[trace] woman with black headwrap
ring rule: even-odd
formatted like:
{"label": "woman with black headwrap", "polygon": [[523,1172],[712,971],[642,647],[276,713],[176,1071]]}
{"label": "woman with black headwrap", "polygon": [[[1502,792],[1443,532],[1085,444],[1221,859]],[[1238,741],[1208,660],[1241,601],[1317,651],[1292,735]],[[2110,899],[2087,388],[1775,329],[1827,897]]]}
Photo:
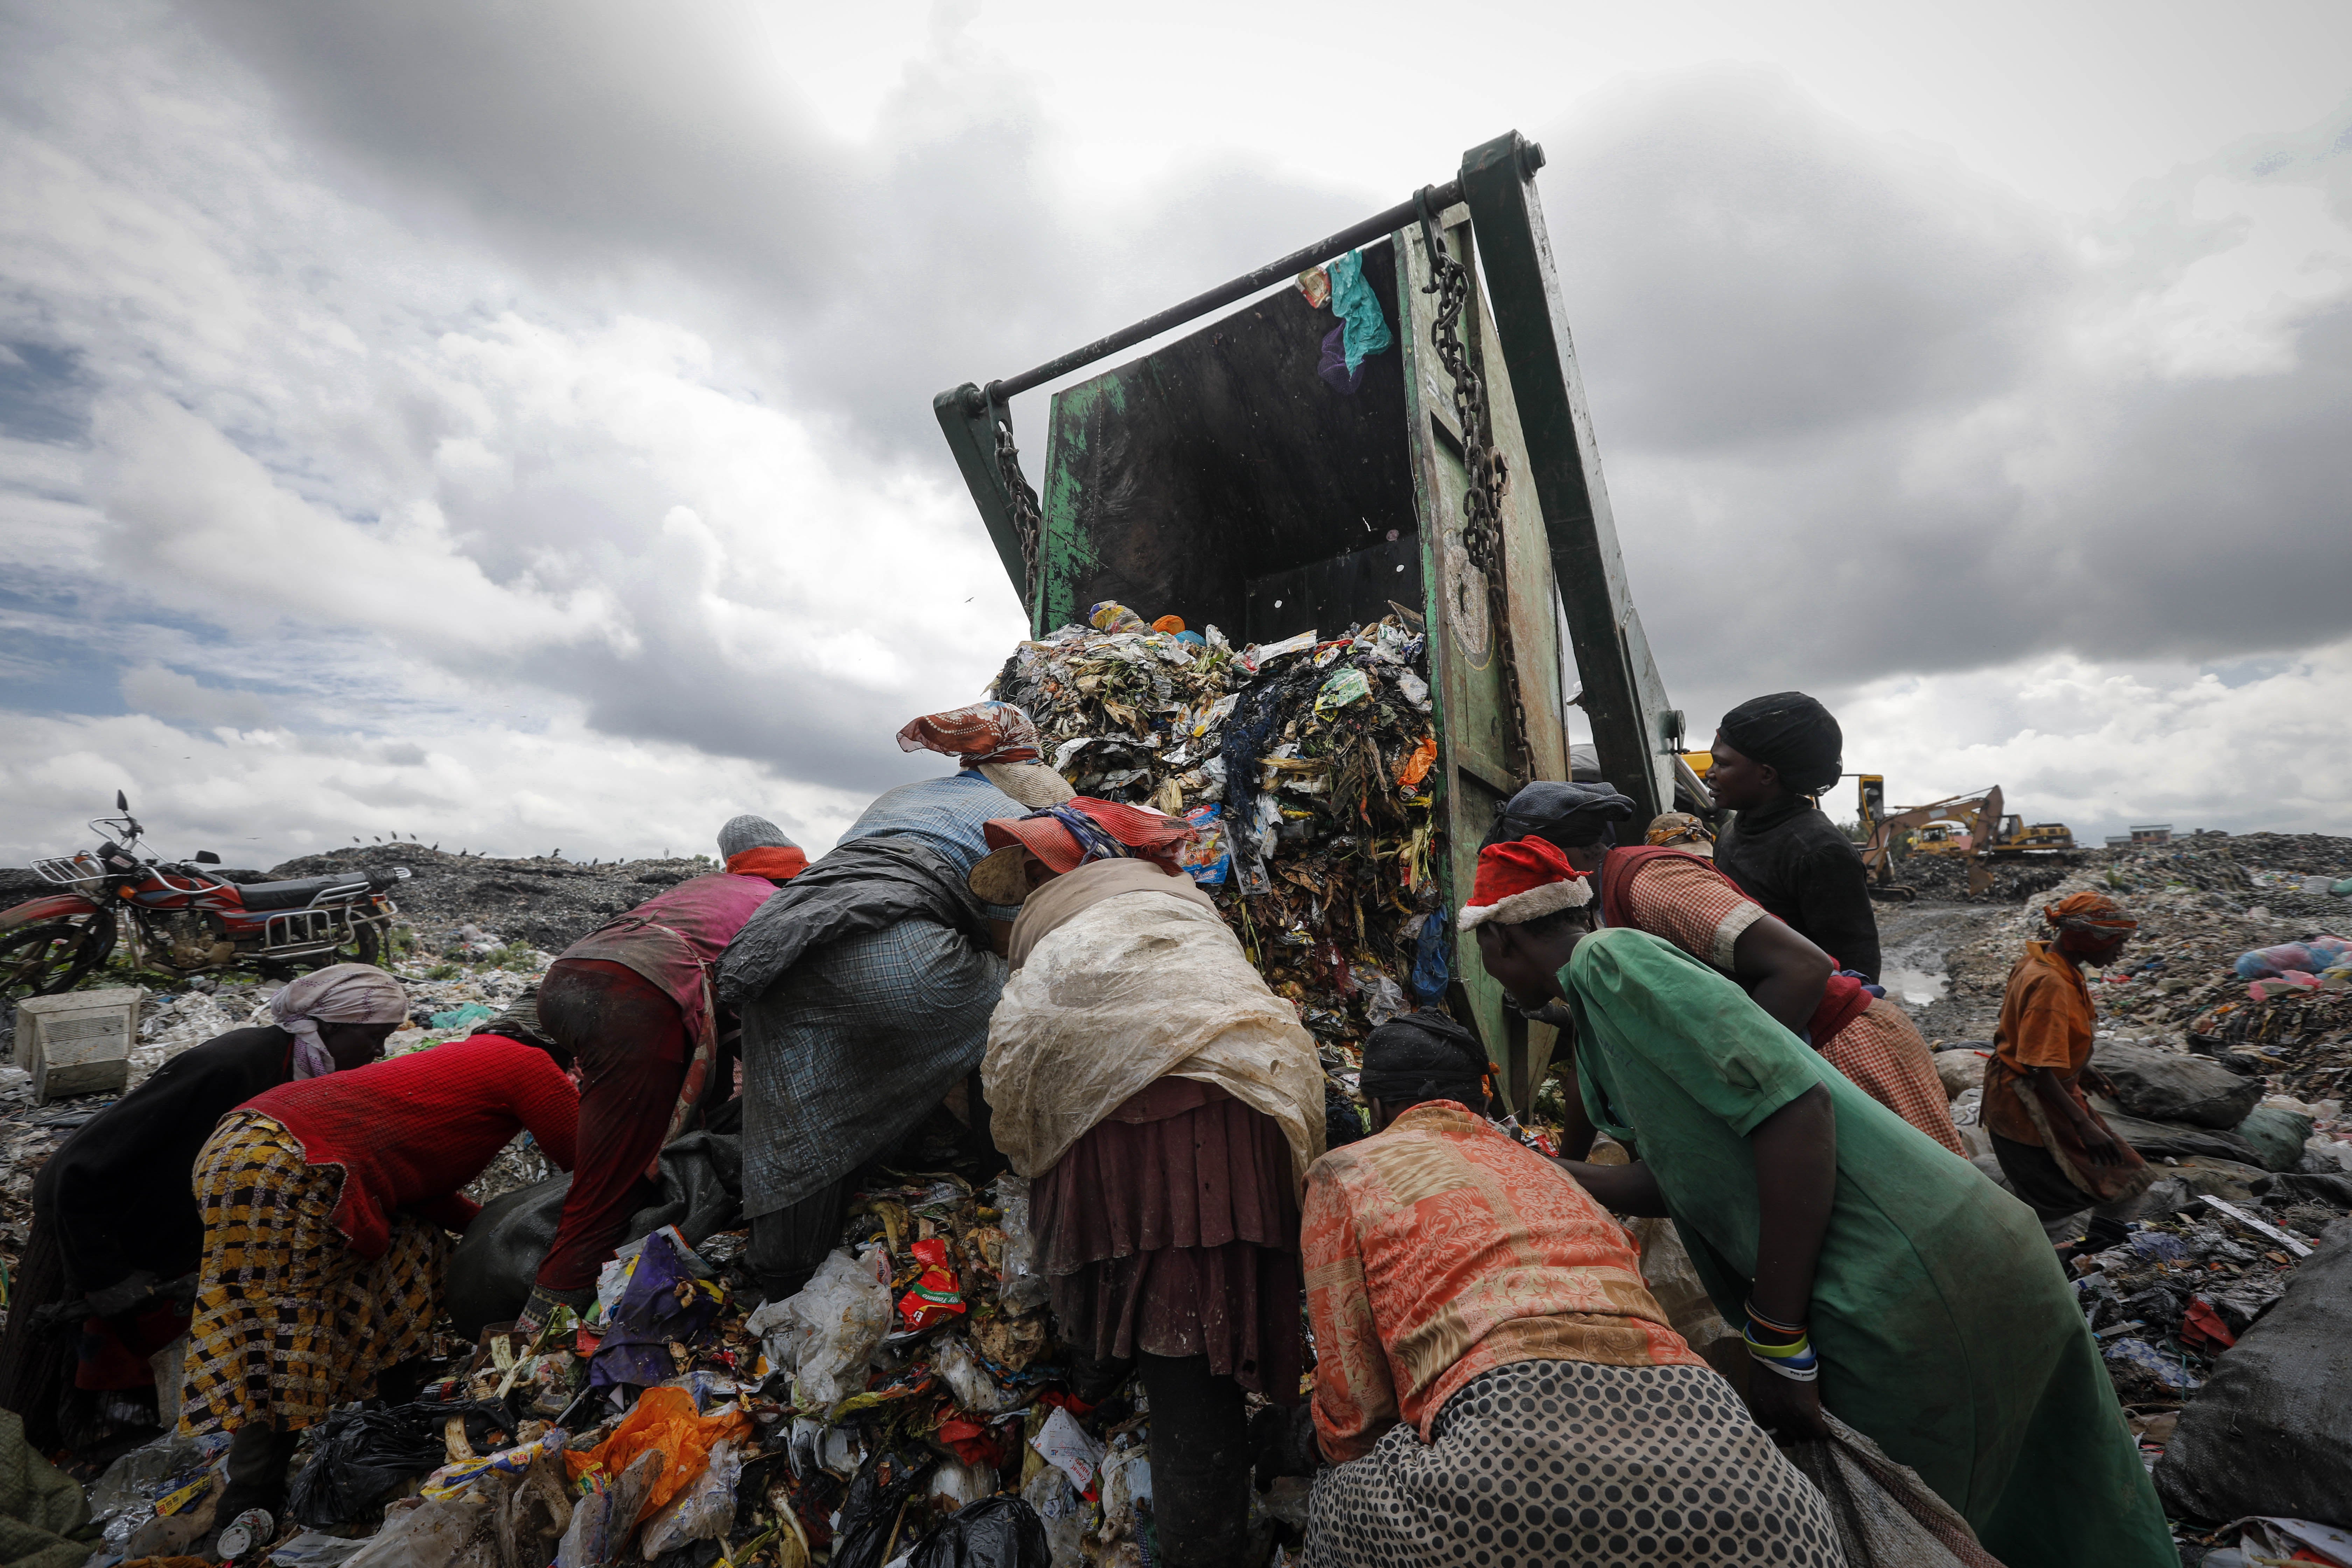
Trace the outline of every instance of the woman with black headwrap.
{"label": "woman with black headwrap", "polygon": [[[1602,923],[1642,930],[1662,938],[1735,980],[1766,1013],[1811,1045],[1856,1085],[1958,1156],[1967,1157],[1926,1042],[1898,1005],[1869,988],[1858,975],[1839,973],[1830,957],[1719,872],[1706,856],[1665,845],[1613,846],[1614,826],[1633,814],[1633,803],[1605,783],[1526,785],[1498,814],[1486,843],[1540,837],[1561,850],[1577,871],[1594,877]],[[1583,1157],[1595,1133],[1581,1115],[1571,1082],[1562,1147],[1572,1157]]]}
{"label": "woman with black headwrap", "polygon": [[[1312,1568],[1454,1563],[1466,1547],[1495,1566],[1602,1560],[1633,1568],[1752,1560],[1821,1566],[1843,1562],[1821,1496],[1775,1448],[1725,1379],[1687,1347],[1643,1282],[1632,1238],[1570,1175],[1486,1120],[1492,1068],[1474,1037],[1444,1014],[1414,1013],[1375,1029],[1365,1045],[1361,1087],[1373,1106],[1374,1133],[1320,1159],[1309,1172],[1302,1247],[1316,1347],[1312,1446],[1327,1464],[1312,1488],[1304,1562]],[[1643,1510],[1609,1520],[1570,1489],[1604,1480]],[[1741,1504],[1737,1513],[1706,1509],[1699,1477]],[[1307,1468],[1293,1452],[1282,1468]]]}
{"label": "woman with black headwrap", "polygon": [[1879,939],[1859,850],[1813,802],[1841,776],[1843,739],[1837,721],[1817,700],[1791,690],[1750,700],[1725,714],[1713,743],[1714,763],[1706,781],[1717,805],[1738,814],[1716,847],[1714,863],[1750,897],[1832,956],[1842,966],[1874,982],[1881,966]]}

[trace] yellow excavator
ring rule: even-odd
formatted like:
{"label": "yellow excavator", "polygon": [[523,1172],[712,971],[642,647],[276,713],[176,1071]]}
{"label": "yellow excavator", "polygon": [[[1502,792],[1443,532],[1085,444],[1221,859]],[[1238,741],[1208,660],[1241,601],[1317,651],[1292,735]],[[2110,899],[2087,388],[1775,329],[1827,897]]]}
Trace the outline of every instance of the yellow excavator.
{"label": "yellow excavator", "polygon": [[1965,860],[1971,896],[1981,895],[1992,885],[1991,861],[2044,858],[2076,847],[2072,832],[2063,824],[2025,825],[2017,814],[2003,815],[2003,795],[1998,786],[1975,794],[1948,797],[1921,806],[1887,810],[1883,775],[1859,774],[1858,818],[1864,837],[1864,861],[1875,894],[1895,899],[1916,898],[1916,890],[1894,882],[1892,856],[1896,844],[1908,834],[1910,853]]}

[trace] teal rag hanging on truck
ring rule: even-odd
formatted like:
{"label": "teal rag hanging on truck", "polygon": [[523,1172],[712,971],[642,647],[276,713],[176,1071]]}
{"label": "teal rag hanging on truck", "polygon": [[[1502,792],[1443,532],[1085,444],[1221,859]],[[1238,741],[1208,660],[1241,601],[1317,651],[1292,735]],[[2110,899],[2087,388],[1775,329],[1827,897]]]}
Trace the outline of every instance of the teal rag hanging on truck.
{"label": "teal rag hanging on truck", "polygon": [[1352,374],[1365,358],[1388,349],[1394,340],[1376,293],[1363,277],[1360,251],[1353,250],[1329,263],[1328,269],[1331,283],[1331,309],[1342,321],[1344,328],[1343,350],[1348,371]]}

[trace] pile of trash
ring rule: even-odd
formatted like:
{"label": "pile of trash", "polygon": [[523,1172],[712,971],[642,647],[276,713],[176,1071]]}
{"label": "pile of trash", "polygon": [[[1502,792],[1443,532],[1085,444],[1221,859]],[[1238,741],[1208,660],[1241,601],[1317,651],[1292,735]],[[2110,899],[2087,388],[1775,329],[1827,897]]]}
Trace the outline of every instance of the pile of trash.
{"label": "pile of trash", "polygon": [[[304,1436],[274,1544],[242,1560],[299,1568],[579,1568],[635,1560],[672,1568],[799,1568],[818,1560],[838,1568],[1073,1568],[1081,1563],[1142,1566],[1153,1560],[1149,1405],[1136,1382],[1082,1401],[1052,1330],[1023,1180],[1006,1173],[982,1184],[952,1171],[872,1181],[854,1197],[840,1244],[798,1295],[763,1303],[738,1262],[748,1237],[740,1228],[699,1239],[667,1226],[622,1249],[583,1318],[562,1311],[536,1335],[493,1323],[471,1344],[439,1335],[438,1375],[411,1405],[352,1404]],[[123,1456],[89,1490],[105,1540],[88,1568],[181,1553],[218,1524],[210,1509],[223,1484],[224,1442],[168,1437]],[[1266,1511],[1255,1523],[1261,1545],[1297,1544],[1297,1520]]]}
{"label": "pile of trash", "polygon": [[992,695],[1024,708],[1045,737],[1045,759],[1083,795],[1140,804],[1188,819],[1202,832],[1187,862],[1196,882],[1213,897],[1269,984],[1296,1005],[1331,1068],[1352,1067],[1368,1028],[1444,995],[1451,965],[1435,873],[1447,848],[1432,807],[1436,757],[1422,616],[1401,605],[1377,622],[1235,648],[1214,626],[1194,633],[1171,616],[1150,626],[1122,605],[1095,605],[1090,621],[1020,645],[993,682]]}
{"label": "pile of trash", "polygon": [[1977,1119],[1984,1054],[2009,969],[2028,940],[2047,935],[2039,910],[2050,900],[2086,887],[2116,895],[2141,923],[2118,963],[2089,977],[2100,1016],[2093,1061],[2114,1091],[2093,1099],[2110,1125],[2159,1173],[2125,1245],[2077,1263],[2080,1300],[2173,1516],[2214,1523],[2248,1514],[2324,1520],[2352,1489],[2352,1424],[2332,1356],[2349,1333],[2345,1257],[2352,1246],[2352,1130],[2343,1112],[2352,1069],[2352,1019],[2337,931],[2352,925],[2352,903],[2313,882],[2352,863],[2352,839],[2202,835],[2180,844],[2106,854],[2023,907],[1979,918],[1976,937],[1948,955],[1952,986],[1980,1038],[1938,1042],[1937,1064],[1979,1168],[1998,1170]]}

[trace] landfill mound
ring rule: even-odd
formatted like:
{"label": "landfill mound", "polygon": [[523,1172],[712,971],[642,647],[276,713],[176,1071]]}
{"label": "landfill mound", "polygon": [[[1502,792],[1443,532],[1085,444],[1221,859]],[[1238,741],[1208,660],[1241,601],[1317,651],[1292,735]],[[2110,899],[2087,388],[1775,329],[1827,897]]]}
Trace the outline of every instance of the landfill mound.
{"label": "landfill mound", "polygon": [[2057,886],[2088,857],[2077,853],[1988,864],[1992,883],[1981,895],[1969,890],[1967,861],[1959,858],[1914,854],[1900,859],[1892,869],[1895,885],[1910,889],[1921,900],[1992,903],[2018,903]]}
{"label": "landfill mound", "polygon": [[1329,1069],[1352,1068],[1369,1028],[1444,994],[1449,965],[1435,871],[1447,849],[1431,807],[1435,755],[1422,617],[1408,609],[1322,637],[1310,631],[1277,643],[1235,648],[1212,626],[1203,633],[1156,631],[1122,605],[1097,605],[1092,627],[1073,625],[1018,647],[994,681],[992,693],[1027,710],[1044,736],[1046,758],[1082,795],[1151,805],[1202,830],[1187,861],[1273,989],[1297,1005]]}
{"label": "landfill mound", "polygon": [[[2352,898],[2326,891],[2352,873],[2352,840],[2315,835],[2201,835],[2178,843],[2094,852],[2046,895],[1969,915],[1973,934],[1948,954],[1949,994],[1931,1010],[1942,1062],[1963,1058],[1948,1076],[1965,1137],[1991,1163],[1978,1117],[1982,1053],[1989,1049],[2009,971],[2028,941],[2047,935],[2041,908],[2065,893],[2091,888],[2116,897],[2140,922],[2118,963],[2091,976],[2099,1025],[2095,1064],[2111,1079],[2116,1098],[2094,1098],[2115,1129],[2159,1171],[2126,1245],[2077,1263],[2079,1296],[2144,1454],[2155,1458],[2210,1384],[2227,1392],[2234,1421],[2299,1408],[2277,1369],[2309,1362],[2267,1355],[2231,1363],[2232,1346],[2285,1300],[2320,1235],[2352,1212],[2352,1131],[2343,1114],[2352,1068],[2352,943],[2330,943],[2352,929]],[[2281,1491],[2316,1496],[2339,1480],[2337,1458],[2305,1476],[2220,1463],[2210,1446],[2170,1459],[2166,1499],[2209,1521],[2271,1510]],[[2272,1455],[2298,1449],[2294,1434],[2248,1427],[2246,1438]]]}

